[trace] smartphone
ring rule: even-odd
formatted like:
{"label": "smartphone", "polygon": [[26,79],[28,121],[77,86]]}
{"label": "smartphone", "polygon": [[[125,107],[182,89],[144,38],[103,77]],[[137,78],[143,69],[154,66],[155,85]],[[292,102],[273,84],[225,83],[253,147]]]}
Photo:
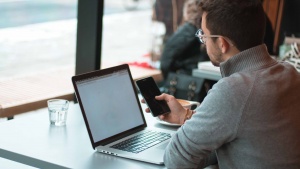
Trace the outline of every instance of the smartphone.
{"label": "smartphone", "polygon": [[143,79],[141,79],[136,81],[137,88],[138,88],[145,101],[151,112],[154,117],[170,112],[170,109],[165,100],[157,100],[156,101],[155,96],[161,95],[161,93],[153,78],[151,76]]}

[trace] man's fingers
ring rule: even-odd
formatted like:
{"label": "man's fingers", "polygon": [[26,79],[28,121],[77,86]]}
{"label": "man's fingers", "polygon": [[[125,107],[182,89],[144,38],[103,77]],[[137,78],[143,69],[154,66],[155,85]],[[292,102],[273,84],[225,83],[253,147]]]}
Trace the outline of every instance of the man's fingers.
{"label": "man's fingers", "polygon": [[160,115],[157,117],[161,120],[164,120],[165,116],[164,115]]}
{"label": "man's fingers", "polygon": [[147,108],[144,110],[148,113],[151,111],[149,110],[151,109]]}
{"label": "man's fingers", "polygon": [[164,93],[160,95],[155,97],[156,100],[164,100],[167,95],[167,94]]}

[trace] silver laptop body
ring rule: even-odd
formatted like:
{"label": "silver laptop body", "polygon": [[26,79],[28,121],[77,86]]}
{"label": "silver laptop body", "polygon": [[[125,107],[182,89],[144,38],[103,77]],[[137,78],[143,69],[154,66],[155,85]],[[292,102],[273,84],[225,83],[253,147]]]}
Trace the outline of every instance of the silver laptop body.
{"label": "silver laptop body", "polygon": [[[174,131],[160,129],[158,128],[148,128],[145,119],[128,64],[125,64],[109,68],[95,71],[84,74],[73,76],[72,80],[75,91],[87,129],[93,148],[102,153],[156,164],[163,164],[163,160],[164,150],[168,143]],[[159,132],[160,139],[155,139],[145,144],[142,141],[139,134],[147,132],[148,135],[150,129],[152,133]],[[132,137],[138,138],[135,142],[141,143],[138,147],[128,148],[125,150],[122,149],[123,141]]]}

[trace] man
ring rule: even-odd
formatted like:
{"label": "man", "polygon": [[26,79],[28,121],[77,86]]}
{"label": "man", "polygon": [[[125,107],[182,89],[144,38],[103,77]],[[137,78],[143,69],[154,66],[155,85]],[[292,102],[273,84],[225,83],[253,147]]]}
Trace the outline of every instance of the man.
{"label": "man", "polygon": [[179,123],[183,124],[174,136],[166,149],[164,158],[165,164],[168,168],[200,168],[205,166],[210,154],[216,153],[219,169],[263,169],[300,168],[300,75],[290,63],[278,62],[270,57],[266,47],[263,43],[265,27],[265,15],[260,0],[202,0],[199,6],[203,13],[202,18],[201,29],[196,34],[202,43],[206,44],[206,49],[211,61],[215,66],[219,66],[223,78],[216,83],[196,111],[185,110],[176,100],[173,96],[165,94],[156,97],[157,100],[166,100],[172,112],[159,118],[172,123]]}

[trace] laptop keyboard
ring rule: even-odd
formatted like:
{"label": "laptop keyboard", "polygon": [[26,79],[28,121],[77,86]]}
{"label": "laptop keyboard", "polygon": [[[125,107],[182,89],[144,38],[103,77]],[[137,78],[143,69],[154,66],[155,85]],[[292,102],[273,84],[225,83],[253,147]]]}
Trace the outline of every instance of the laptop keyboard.
{"label": "laptop keyboard", "polygon": [[142,133],[131,138],[123,141],[112,146],[110,147],[113,148],[134,153],[139,153],[147,149],[164,141],[172,137],[171,136],[169,133],[165,133],[156,131],[148,131],[144,133]]}

